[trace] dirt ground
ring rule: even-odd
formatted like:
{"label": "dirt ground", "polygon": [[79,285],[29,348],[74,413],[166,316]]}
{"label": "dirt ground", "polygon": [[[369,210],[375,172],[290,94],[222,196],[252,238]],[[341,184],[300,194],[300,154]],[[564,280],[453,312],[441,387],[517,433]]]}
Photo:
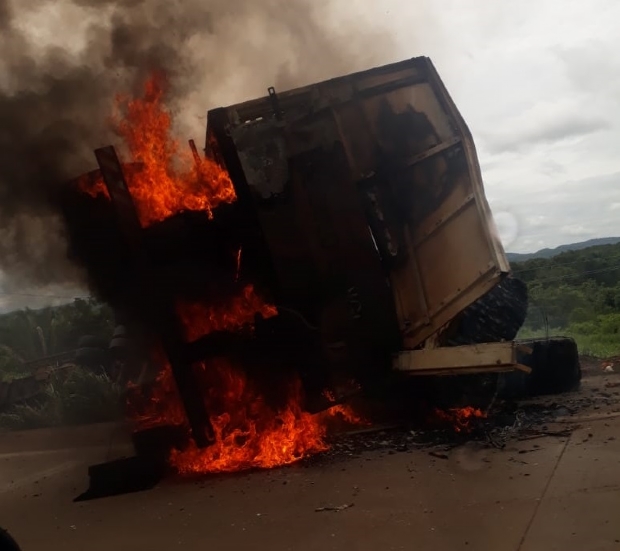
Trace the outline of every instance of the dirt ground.
{"label": "dirt ground", "polygon": [[471,442],[434,456],[428,448],[411,448],[400,452],[389,448],[274,470],[188,481],[166,481],[150,491],[78,503],[71,501],[88,486],[87,466],[130,452],[122,428],[109,425],[3,434],[0,438],[0,524],[11,532],[25,551],[49,549],[88,550],[186,549],[295,551],[430,549],[434,550],[611,551],[620,548],[620,374],[600,374],[596,365],[587,370],[580,393],[553,397],[557,404],[586,403],[546,428],[548,432],[571,427],[569,437],[538,436],[511,440],[503,450]]}

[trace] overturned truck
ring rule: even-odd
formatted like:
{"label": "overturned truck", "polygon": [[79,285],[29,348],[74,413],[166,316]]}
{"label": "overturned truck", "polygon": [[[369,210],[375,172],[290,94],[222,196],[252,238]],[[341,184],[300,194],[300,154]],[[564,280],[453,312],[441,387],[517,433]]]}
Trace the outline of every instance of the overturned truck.
{"label": "overturned truck", "polygon": [[[143,339],[159,342],[168,358],[196,444],[208,447],[211,437],[209,417],[191,366],[197,361],[220,355],[235,357],[270,393],[284,373],[294,370],[303,382],[308,409],[316,412],[358,391],[370,390],[387,377],[438,376],[531,371],[532,346],[514,341],[527,313],[527,291],[523,283],[512,277],[485,195],[472,136],[429,58],[421,57],[280,93],[271,87],[264,98],[209,111],[204,154],[229,173],[237,200],[218,206],[213,217],[203,212],[184,212],[145,229],[140,223],[130,191],[132,173],[141,167],[122,167],[112,146],[95,151],[100,169],[90,175],[104,179],[112,203],[89,204],[87,228],[73,197],[66,213],[75,255],[88,259],[98,292],[115,307],[126,324],[140,317]],[[249,283],[275,307],[271,315],[255,314],[251,331],[216,330],[192,340],[183,332],[176,305],[180,299],[215,304],[224,297],[242,293]],[[331,389],[330,401],[324,401],[325,389]]]}

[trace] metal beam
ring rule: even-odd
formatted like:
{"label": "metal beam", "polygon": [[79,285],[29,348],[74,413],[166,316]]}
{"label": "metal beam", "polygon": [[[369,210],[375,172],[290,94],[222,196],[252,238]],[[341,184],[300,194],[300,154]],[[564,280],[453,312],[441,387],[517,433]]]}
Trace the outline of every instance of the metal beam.
{"label": "metal beam", "polygon": [[518,364],[517,357],[518,344],[511,342],[488,343],[453,347],[443,347],[431,349],[413,350],[402,351],[395,356],[393,363],[393,368],[398,371],[406,372],[412,375],[468,374],[509,371],[516,369],[528,372],[532,371],[528,367]]}
{"label": "metal beam", "polygon": [[426,150],[421,153],[415,155],[408,158],[404,161],[405,166],[410,167],[428,158],[436,155],[462,142],[459,137],[452,137]]}
{"label": "metal beam", "polygon": [[113,146],[107,146],[94,151],[104,181],[114,205],[121,230],[128,243],[134,251],[138,249],[141,236],[141,226],[136,208],[132,197],[129,191],[119,159]]}

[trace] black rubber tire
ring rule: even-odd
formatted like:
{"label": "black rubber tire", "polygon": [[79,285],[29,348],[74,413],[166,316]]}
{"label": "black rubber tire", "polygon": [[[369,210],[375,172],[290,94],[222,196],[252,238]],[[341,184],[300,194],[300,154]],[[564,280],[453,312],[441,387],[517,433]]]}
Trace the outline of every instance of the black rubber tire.
{"label": "black rubber tire", "polygon": [[530,358],[522,358],[524,363],[532,368],[531,379],[529,386],[530,394],[535,395],[560,393],[575,390],[579,387],[581,379],[581,370],[579,361],[577,343],[571,338],[558,337],[545,340],[524,342],[534,350]]}
{"label": "black rubber tire", "polygon": [[530,375],[517,371],[503,375],[501,382],[501,396],[505,398],[518,398],[528,396],[532,397],[542,395],[556,394],[578,390],[582,376],[577,345],[573,338],[563,337],[545,339],[523,340],[518,342],[532,349],[532,354],[519,353],[518,362],[533,369]]}
{"label": "black rubber tire", "polygon": [[452,346],[480,343],[506,341],[514,340],[526,318],[528,306],[528,292],[526,284],[522,281],[513,277],[507,277],[488,293],[463,311],[456,322],[448,337],[446,344]]}

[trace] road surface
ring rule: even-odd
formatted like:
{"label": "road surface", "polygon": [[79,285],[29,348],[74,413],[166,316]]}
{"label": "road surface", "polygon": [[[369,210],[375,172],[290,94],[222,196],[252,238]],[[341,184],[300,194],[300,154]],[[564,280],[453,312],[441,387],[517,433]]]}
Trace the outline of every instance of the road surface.
{"label": "road surface", "polygon": [[[580,425],[568,438],[549,437],[512,442],[503,451],[469,444],[448,452],[447,460],[429,455],[428,450],[395,451],[386,449],[308,466],[296,465],[275,470],[188,481],[167,481],[150,491],[79,503],[71,501],[88,486],[87,466],[124,453],[128,439],[121,429],[109,425],[3,434],[0,440],[0,523],[11,532],[25,551],[54,549],[94,551],[105,550],[224,550],[366,551],[370,550],[565,551],[620,551],[620,418],[617,405],[597,406],[595,398],[593,407],[572,419]],[[615,397],[620,374],[585,381],[585,390],[607,388]],[[316,511],[323,507],[336,507],[353,505],[341,511]]]}

